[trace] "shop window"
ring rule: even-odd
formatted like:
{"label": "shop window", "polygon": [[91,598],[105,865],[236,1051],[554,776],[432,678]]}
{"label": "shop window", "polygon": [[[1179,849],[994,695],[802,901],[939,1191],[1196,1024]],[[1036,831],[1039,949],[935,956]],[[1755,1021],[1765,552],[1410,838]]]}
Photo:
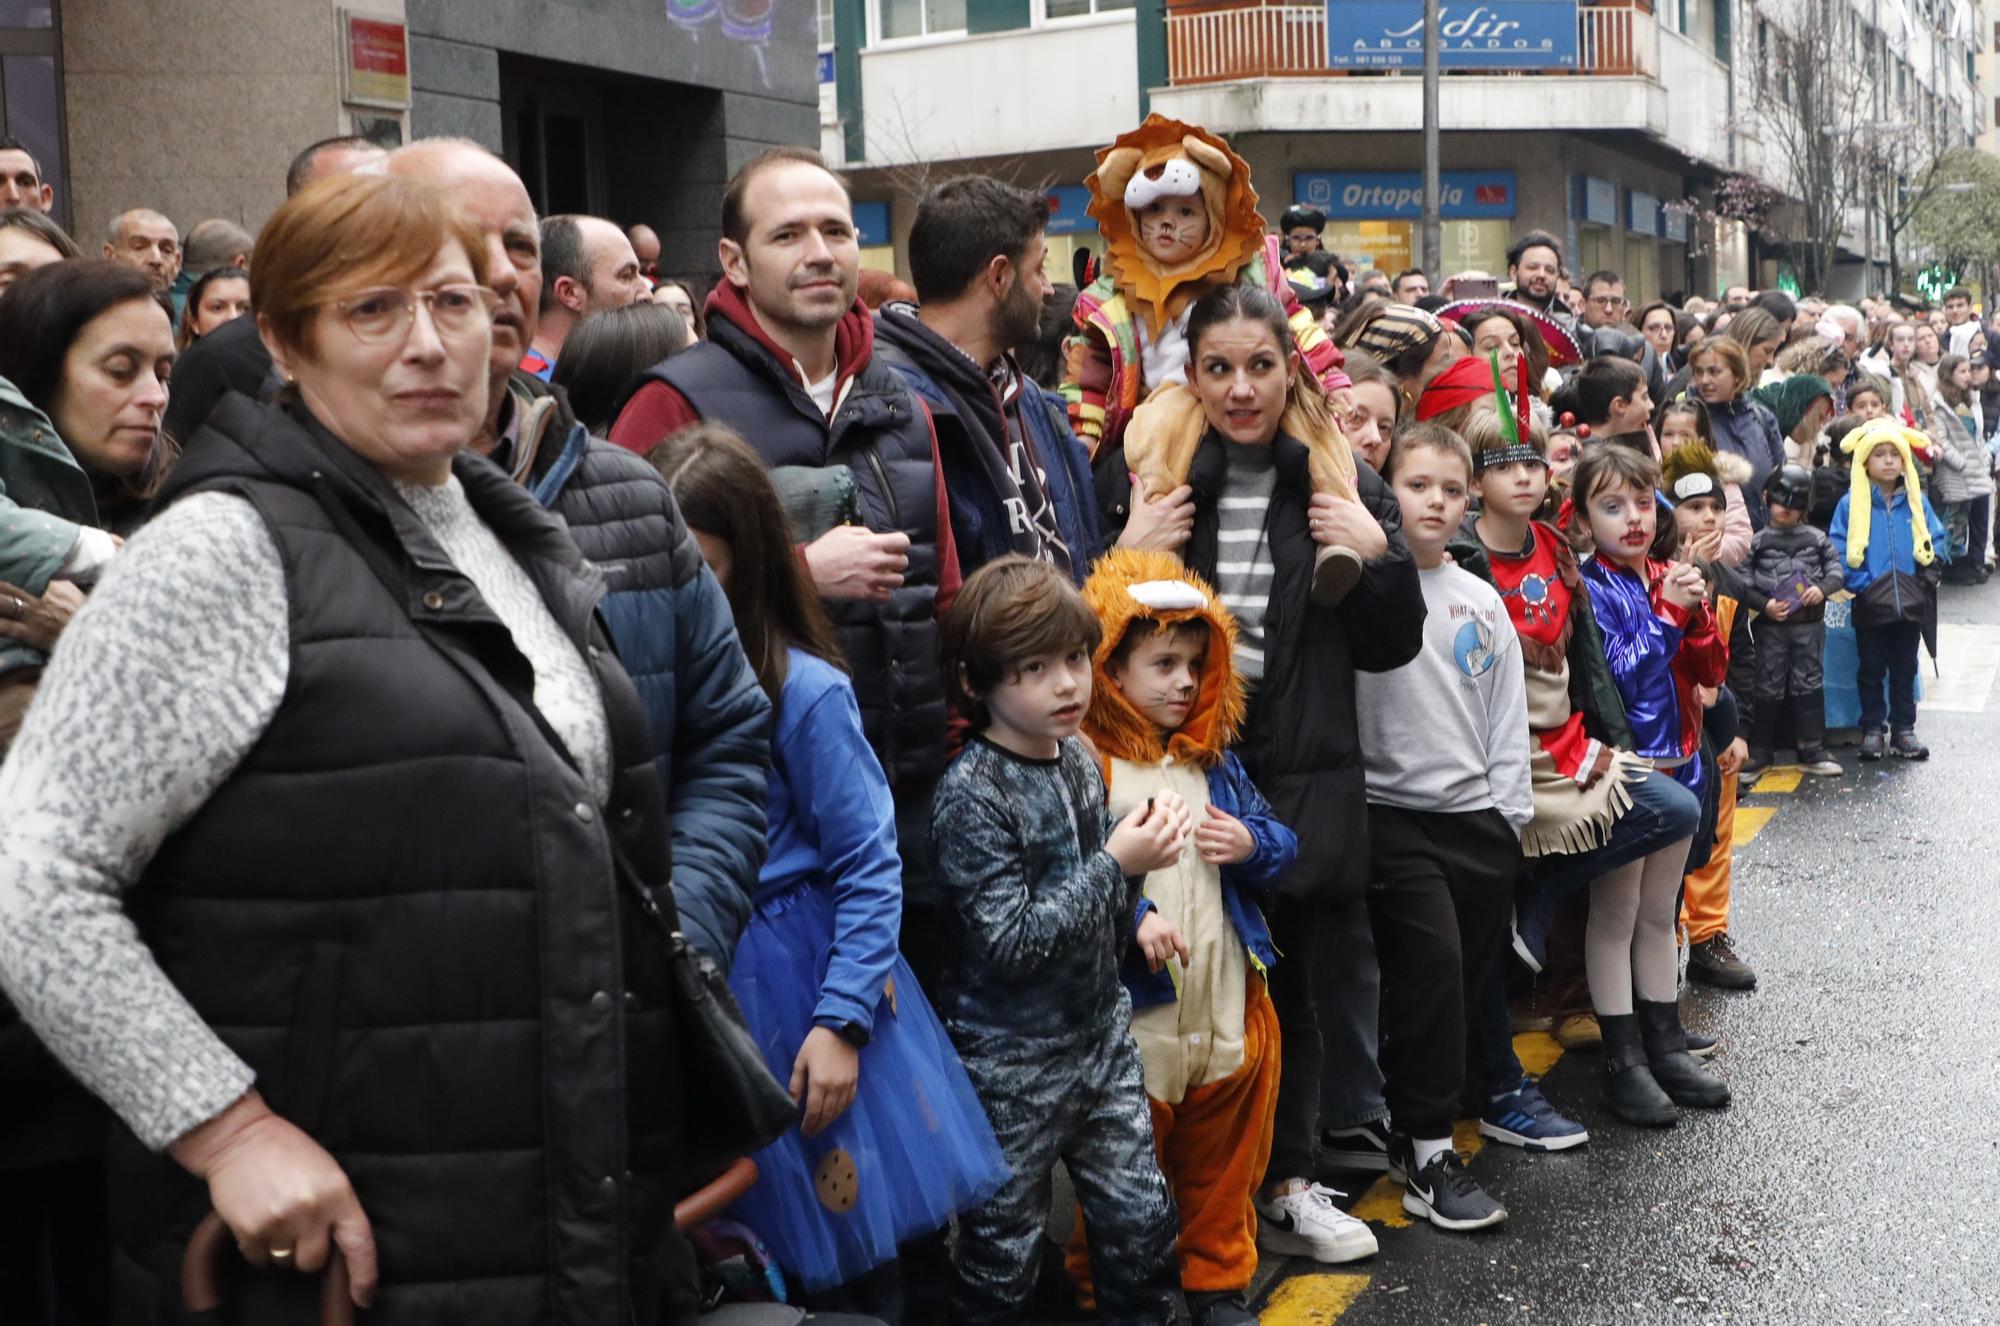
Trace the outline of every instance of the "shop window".
{"label": "shop window", "polygon": [[876,34],[879,39],[889,40],[964,31],[966,27],[966,0],[876,0]]}
{"label": "shop window", "polygon": [[835,0],[818,0],[817,16],[818,20],[818,45],[821,50],[832,49],[836,43]]}

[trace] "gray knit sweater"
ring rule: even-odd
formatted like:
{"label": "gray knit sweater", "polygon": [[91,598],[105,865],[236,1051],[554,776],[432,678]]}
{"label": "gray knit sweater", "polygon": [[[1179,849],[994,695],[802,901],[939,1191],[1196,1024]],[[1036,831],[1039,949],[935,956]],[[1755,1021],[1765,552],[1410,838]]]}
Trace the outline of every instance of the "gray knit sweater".
{"label": "gray knit sweater", "polygon": [[[148,1145],[159,1149],[223,1111],[250,1087],[252,1073],[201,1020],[159,968],[123,909],[123,900],[165,838],[193,817],[270,725],[284,698],[290,654],[288,588],[277,548],[254,506],[234,495],[205,492],[176,503],[136,534],[62,637],[42,680],[37,699],[0,773],[0,985],[53,1053]],[[397,487],[455,567],[472,581],[534,669],[534,703],[573,755],[601,805],[609,797],[611,755],[603,703],[588,665],[549,612],[531,579],[472,509],[455,477],[437,487]]]}

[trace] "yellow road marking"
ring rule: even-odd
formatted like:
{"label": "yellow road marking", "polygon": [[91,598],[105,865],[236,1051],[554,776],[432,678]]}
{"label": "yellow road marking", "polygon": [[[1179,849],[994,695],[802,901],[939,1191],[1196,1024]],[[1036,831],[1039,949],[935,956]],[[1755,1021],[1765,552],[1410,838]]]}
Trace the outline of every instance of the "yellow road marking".
{"label": "yellow road marking", "polygon": [[1408,1228],[1413,1220],[1403,1209],[1401,1203],[1403,1187],[1386,1174],[1373,1182],[1351,1209],[1349,1214],[1363,1221],[1396,1229]]}
{"label": "yellow road marking", "polygon": [[1514,1035],[1514,1048],[1525,1072],[1531,1078],[1538,1078],[1546,1074],[1563,1054],[1563,1049],[1548,1032],[1525,1032]]}
{"label": "yellow road marking", "polygon": [[1772,767],[1761,775],[1751,789],[1752,794],[1790,793],[1796,791],[1803,779],[1803,771],[1795,766]]}
{"label": "yellow road marking", "polygon": [[1371,1281],[1368,1274],[1313,1274],[1290,1278],[1275,1288],[1265,1306],[1258,1314],[1262,1326],[1331,1326],[1358,1298]]}
{"label": "yellow road marking", "polygon": [[1741,846],[1749,844],[1778,811],[1778,807],[1753,807],[1740,805],[1735,810],[1734,827],[1734,846]]}

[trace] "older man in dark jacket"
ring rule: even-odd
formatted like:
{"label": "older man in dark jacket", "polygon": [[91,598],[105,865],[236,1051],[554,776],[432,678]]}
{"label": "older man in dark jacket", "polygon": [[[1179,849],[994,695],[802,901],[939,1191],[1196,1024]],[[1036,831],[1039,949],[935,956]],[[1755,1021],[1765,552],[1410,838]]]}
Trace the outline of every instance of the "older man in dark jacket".
{"label": "older man in dark jacket", "polygon": [[559,392],[514,369],[534,332],[541,278],[536,217],[524,186],[507,164],[471,143],[434,139],[392,155],[388,169],[449,187],[495,246],[488,279],[503,302],[496,319],[489,429],[476,444],[567,522],[580,550],[604,571],[609,585],[603,611],[614,645],[640,693],[669,810],[675,896],[687,936],[726,970],[747,921],[763,856],[770,706],[743,655],[723,590],[702,561],[663,479],[640,458],[587,434]]}

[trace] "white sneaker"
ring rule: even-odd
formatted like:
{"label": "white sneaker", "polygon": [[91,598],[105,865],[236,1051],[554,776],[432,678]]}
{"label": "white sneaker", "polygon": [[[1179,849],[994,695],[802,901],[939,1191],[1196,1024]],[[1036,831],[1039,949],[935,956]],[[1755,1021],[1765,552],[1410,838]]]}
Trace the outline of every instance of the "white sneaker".
{"label": "white sneaker", "polygon": [[1258,1244],[1261,1248],[1277,1254],[1306,1256],[1323,1263],[1345,1263],[1375,1255],[1379,1250],[1377,1239],[1367,1225],[1339,1208],[1332,1199],[1343,1194],[1316,1183],[1305,1189],[1268,1200],[1259,1197],[1254,1204],[1259,1216]]}

